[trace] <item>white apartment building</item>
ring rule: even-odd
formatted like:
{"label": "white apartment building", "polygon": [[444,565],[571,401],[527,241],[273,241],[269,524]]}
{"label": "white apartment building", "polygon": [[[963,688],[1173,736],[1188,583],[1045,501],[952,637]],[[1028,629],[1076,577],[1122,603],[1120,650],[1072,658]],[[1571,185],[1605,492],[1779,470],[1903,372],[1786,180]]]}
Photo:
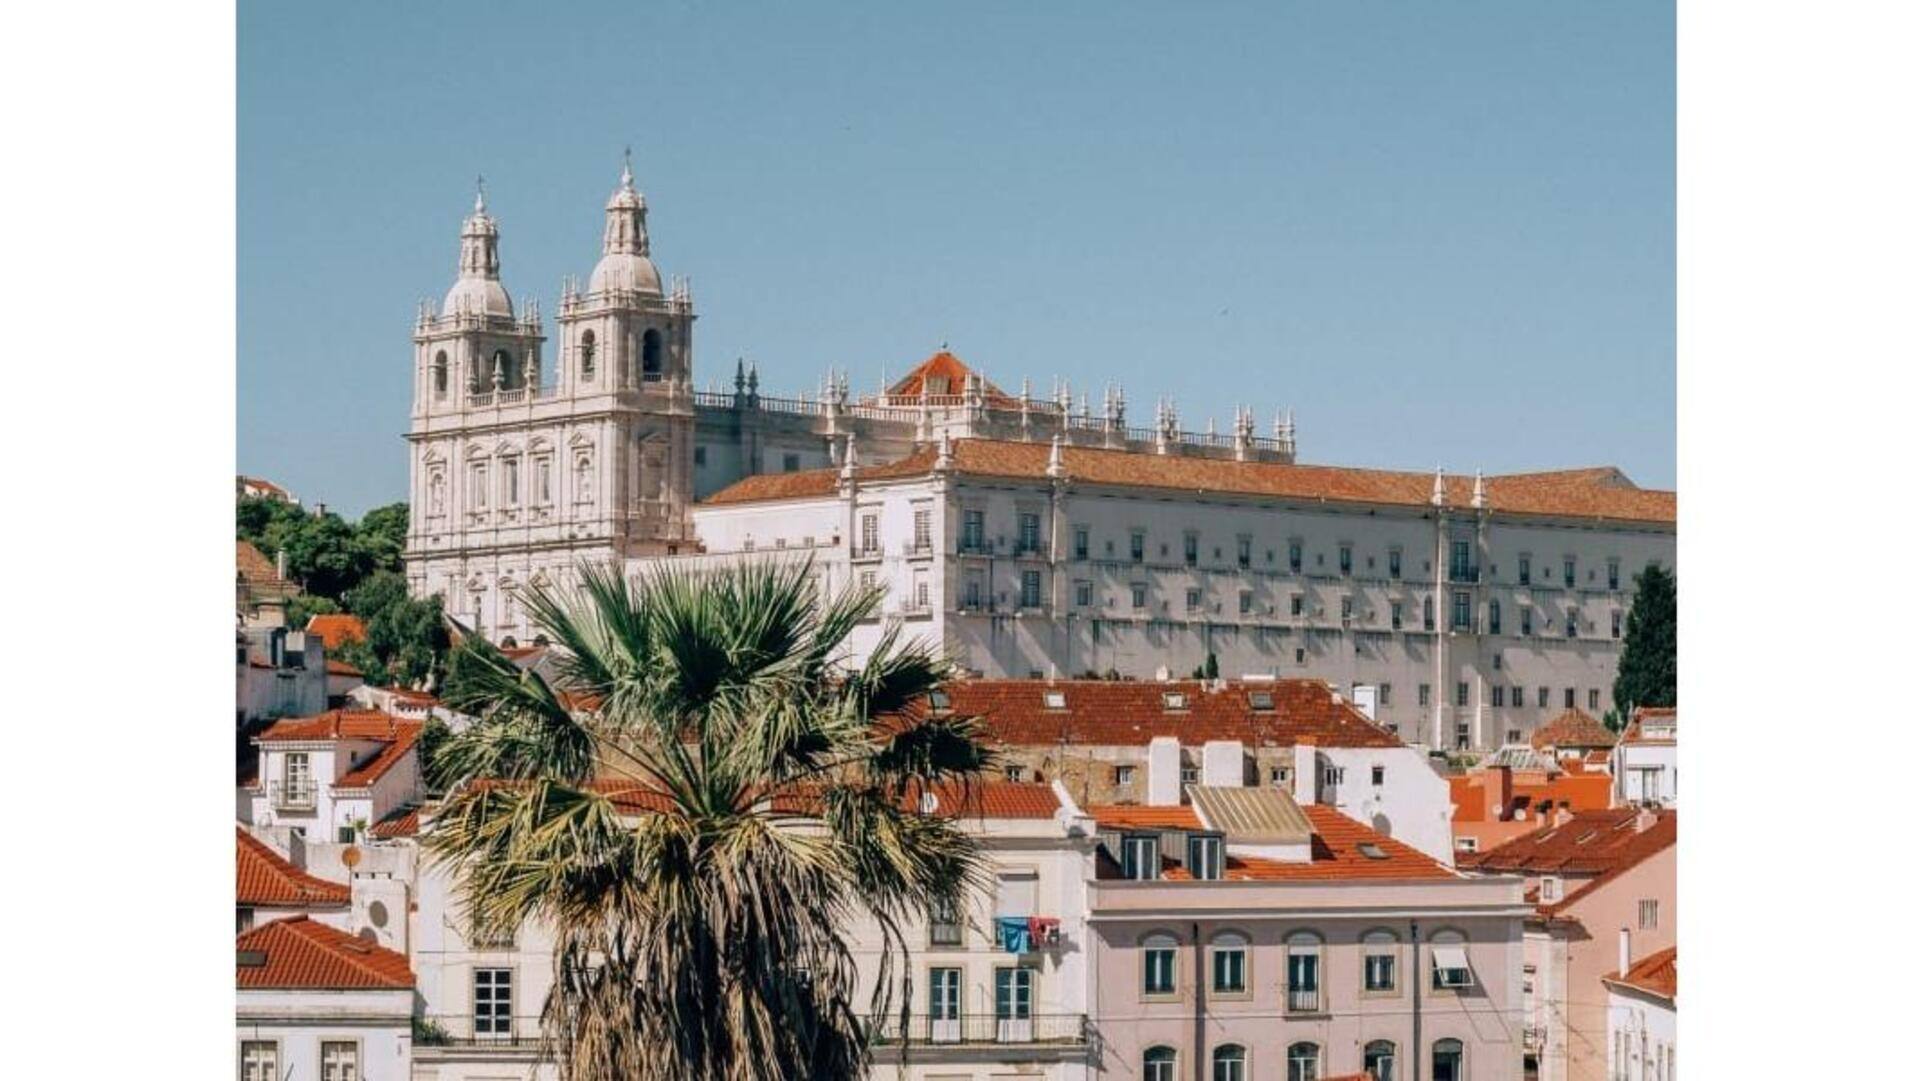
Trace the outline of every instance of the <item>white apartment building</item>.
{"label": "white apartment building", "polygon": [[402,1081],[410,1076],[414,981],[405,956],[303,915],[259,924],[236,939],[236,1057],[240,1081]]}
{"label": "white apartment building", "polygon": [[311,843],[351,844],[373,825],[418,798],[421,783],[416,743],[423,724],[371,710],[333,710],[313,716],[276,721],[252,740],[259,754],[256,773],[241,789],[242,820],[257,827],[282,827]]}
{"label": "white apartment building", "polygon": [[1630,959],[1631,941],[1629,931],[1621,929],[1621,969],[1602,979],[1607,991],[1608,1026],[1607,1081],[1673,1081],[1677,1076],[1677,949],[1671,947],[1651,953],[1636,962]]}
{"label": "white apartment building", "polygon": [[1611,769],[1614,778],[1616,803],[1650,803],[1668,807],[1677,807],[1677,709],[1642,707],[1634,711],[1633,717],[1613,751]]}

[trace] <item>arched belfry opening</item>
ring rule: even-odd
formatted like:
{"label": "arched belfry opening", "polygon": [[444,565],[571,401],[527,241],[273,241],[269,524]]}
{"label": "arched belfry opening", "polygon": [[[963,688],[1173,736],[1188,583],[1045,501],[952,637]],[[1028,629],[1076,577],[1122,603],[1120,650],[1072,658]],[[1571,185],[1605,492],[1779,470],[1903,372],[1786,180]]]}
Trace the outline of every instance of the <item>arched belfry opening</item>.
{"label": "arched belfry opening", "polygon": [[642,361],[642,380],[646,382],[656,382],[662,378],[664,360],[662,337],[658,329],[648,329],[642,337],[641,347]]}

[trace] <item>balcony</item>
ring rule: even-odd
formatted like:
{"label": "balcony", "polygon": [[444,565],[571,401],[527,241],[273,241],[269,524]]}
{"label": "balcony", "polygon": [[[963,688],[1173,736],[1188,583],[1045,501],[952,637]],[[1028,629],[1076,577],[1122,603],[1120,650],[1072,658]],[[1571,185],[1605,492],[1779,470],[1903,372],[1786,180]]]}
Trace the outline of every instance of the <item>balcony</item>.
{"label": "balcony", "polygon": [[270,795],[274,809],[282,811],[311,811],[315,809],[317,786],[312,779],[280,780],[270,782]]}
{"label": "balcony", "polygon": [[1320,1009],[1320,997],[1316,988],[1311,989],[1288,989],[1286,1009],[1290,1013],[1318,1013]]}
{"label": "balcony", "polygon": [[418,1016],[414,1021],[414,1043],[416,1047],[496,1048],[504,1050],[535,1051],[541,1040],[540,1018],[536,1016],[521,1016],[480,1020],[471,1015],[443,1015]]}
{"label": "balcony", "polygon": [[875,1047],[899,1044],[905,1040],[917,1045],[992,1046],[1022,1045],[1064,1047],[1084,1047],[1088,1042],[1088,1028],[1085,1014],[1034,1014],[1024,1017],[966,1016],[938,1019],[922,1014],[911,1016],[903,1029],[900,1017],[896,1015],[870,1019],[870,1033]]}
{"label": "balcony", "polygon": [[1481,577],[1480,567],[1454,565],[1449,567],[1448,582],[1469,584],[1478,583]]}
{"label": "balcony", "polygon": [[880,544],[876,543],[871,545],[856,545],[852,548],[850,557],[852,561],[878,561],[884,557],[884,549]]}
{"label": "balcony", "polygon": [[1013,549],[1013,555],[1017,558],[1032,558],[1045,559],[1047,552],[1047,545],[1042,541],[1018,542]]}
{"label": "balcony", "polygon": [[977,537],[969,538],[963,536],[957,547],[958,553],[964,555],[992,555],[992,547],[982,538]]}

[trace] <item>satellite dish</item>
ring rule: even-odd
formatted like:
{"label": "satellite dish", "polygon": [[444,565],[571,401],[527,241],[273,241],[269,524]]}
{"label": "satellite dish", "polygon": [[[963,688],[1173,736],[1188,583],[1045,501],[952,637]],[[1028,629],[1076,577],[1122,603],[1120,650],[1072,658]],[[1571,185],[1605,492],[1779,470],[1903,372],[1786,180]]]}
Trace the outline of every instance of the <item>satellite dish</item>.
{"label": "satellite dish", "polygon": [[384,928],[387,924],[388,912],[386,907],[382,901],[376,900],[370,903],[367,910],[368,917],[375,928]]}

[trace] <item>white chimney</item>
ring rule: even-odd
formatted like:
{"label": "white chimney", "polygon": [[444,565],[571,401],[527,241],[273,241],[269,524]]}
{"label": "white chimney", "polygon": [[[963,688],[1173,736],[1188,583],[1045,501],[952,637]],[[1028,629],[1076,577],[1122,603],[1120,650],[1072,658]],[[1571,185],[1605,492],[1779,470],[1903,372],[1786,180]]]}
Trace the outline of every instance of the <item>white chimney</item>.
{"label": "white chimney", "polygon": [[1240,787],[1245,785],[1245,754],[1243,742],[1236,740],[1211,740],[1203,744],[1201,766],[1202,783],[1209,786]]}
{"label": "white chimney", "polygon": [[283,580],[287,579],[288,567],[288,557],[287,552],[283,547],[276,551],[275,565],[277,577]]}
{"label": "white chimney", "polygon": [[1631,958],[1631,934],[1628,928],[1624,926],[1619,929],[1618,944],[1618,953],[1619,971],[1623,977],[1630,966]]}
{"label": "white chimney", "polygon": [[1293,786],[1295,802],[1303,806],[1318,803],[1319,774],[1316,745],[1301,741],[1294,746],[1294,782]]}
{"label": "white chimney", "polygon": [[1180,743],[1176,737],[1162,736],[1151,739],[1148,745],[1147,780],[1147,804],[1153,806],[1178,806],[1181,801],[1181,783]]}
{"label": "white chimney", "polygon": [[1370,721],[1376,720],[1376,708],[1378,689],[1375,685],[1357,685],[1353,688],[1352,701],[1353,706]]}

